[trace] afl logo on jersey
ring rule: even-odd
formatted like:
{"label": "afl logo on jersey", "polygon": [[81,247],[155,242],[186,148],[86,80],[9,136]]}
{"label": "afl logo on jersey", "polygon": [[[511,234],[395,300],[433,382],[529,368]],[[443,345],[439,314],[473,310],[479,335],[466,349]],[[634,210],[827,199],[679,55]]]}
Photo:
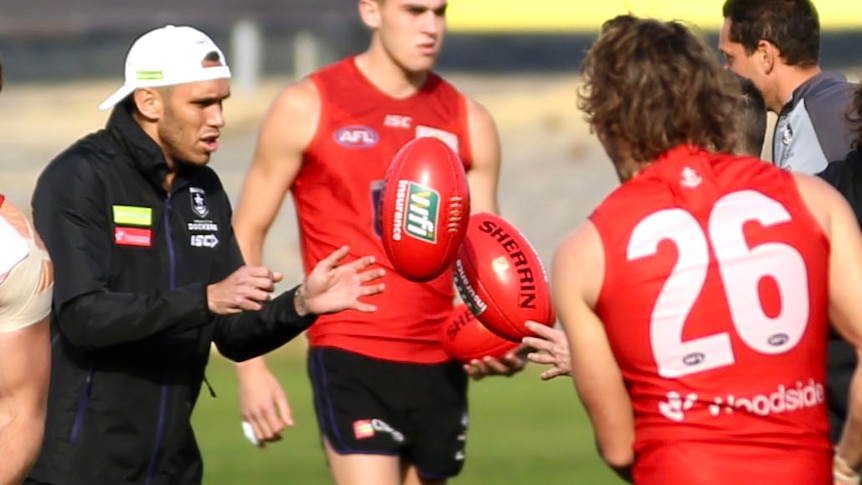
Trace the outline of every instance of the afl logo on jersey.
{"label": "afl logo on jersey", "polygon": [[355,125],[342,128],[336,131],[334,135],[335,141],[348,148],[359,149],[365,149],[370,148],[376,145],[379,139],[378,133],[371,128],[359,125]]}

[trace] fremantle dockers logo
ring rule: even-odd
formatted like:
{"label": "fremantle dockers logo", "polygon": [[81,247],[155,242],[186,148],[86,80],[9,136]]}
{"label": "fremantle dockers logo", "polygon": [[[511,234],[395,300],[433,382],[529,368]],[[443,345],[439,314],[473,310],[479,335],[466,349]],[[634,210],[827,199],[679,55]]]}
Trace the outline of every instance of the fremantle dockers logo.
{"label": "fremantle dockers logo", "polygon": [[206,217],[208,215],[209,211],[207,204],[204,190],[200,188],[192,187],[189,189],[192,209],[195,214],[202,218]]}

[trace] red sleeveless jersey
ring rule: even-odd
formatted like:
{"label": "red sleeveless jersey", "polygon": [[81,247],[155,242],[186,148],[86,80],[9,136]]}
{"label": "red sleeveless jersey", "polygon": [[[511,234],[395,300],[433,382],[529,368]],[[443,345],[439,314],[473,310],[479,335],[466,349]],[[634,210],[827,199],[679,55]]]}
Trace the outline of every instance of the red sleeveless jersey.
{"label": "red sleeveless jersey", "polygon": [[413,138],[435,135],[451,145],[469,168],[470,154],[465,98],[455,88],[431,72],[424,87],[410,98],[394,99],[373,86],[356,67],[354,58],[348,58],[310,75],[321,97],[320,120],[314,137],[304,156],[302,168],[292,188],[298,215],[304,264],[307,272],[333,250],[345,244],[350,246],[350,259],[371,254],[388,271],[383,280],[387,290],[364,300],[377,306],[377,311],[372,313],[350,311],[321,316],[308,332],[311,345],[336,347],[375,358],[401,362],[438,363],[449,360],[439,343],[439,328],[451,312],[453,295],[452,275],[448,272],[427,283],[414,283],[402,277],[394,270],[383,249],[376,210],[384,178],[390,163],[399,149]]}
{"label": "red sleeveless jersey", "polygon": [[802,201],[791,174],[756,159],[710,153],[696,148],[676,147],[610,195],[590,217],[600,233],[606,260],[605,277],[596,310],[603,323],[632,399],[635,416],[635,484],[654,484],[798,483],[823,484],[831,483],[831,458],[824,387],[826,362],[829,241]]}

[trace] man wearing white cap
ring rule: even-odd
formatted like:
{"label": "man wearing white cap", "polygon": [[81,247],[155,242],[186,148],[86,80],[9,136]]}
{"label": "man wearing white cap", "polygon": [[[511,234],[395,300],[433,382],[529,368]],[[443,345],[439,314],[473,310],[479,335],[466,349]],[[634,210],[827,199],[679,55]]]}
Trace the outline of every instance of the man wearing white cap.
{"label": "man wearing white cap", "polygon": [[52,319],[53,357],[45,436],[41,453],[26,483],[59,485],[200,484],[203,466],[189,420],[202,383],[212,341],[224,355],[237,361],[263,354],[292,339],[315,321],[316,315],[348,309],[372,312],[375,308],[358,299],[382,291],[382,284],[371,282],[383,275],[370,256],[338,266],[348,248],[337,249],[317,266],[300,285],[272,299],[272,291],[283,276],[261,266],[245,266],[230,224],[231,207],[216,172],[206,167],[225,122],[221,103],[230,95],[230,72],[222,51],[203,33],[190,27],[168,26],[148,32],[136,41],[127,54],[124,85],[99,107],[113,110],[105,129],[79,140],[50,163],[39,178],[33,197],[34,221],[55,263],[54,312]]}

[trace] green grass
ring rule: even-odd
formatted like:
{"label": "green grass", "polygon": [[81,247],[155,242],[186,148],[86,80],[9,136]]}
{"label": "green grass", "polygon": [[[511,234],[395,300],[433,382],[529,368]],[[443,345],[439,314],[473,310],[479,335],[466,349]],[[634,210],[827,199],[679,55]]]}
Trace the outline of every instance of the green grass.
{"label": "green grass", "polygon": [[[512,378],[491,378],[470,384],[470,421],[465,469],[459,477],[449,482],[454,485],[516,484],[543,485],[582,484],[599,485],[620,483],[597,456],[588,422],[570,381],[563,379],[541,383],[536,368],[529,369]],[[267,360],[288,392],[296,426],[283,434],[284,439],[262,451],[249,444],[242,435],[236,397],[236,377],[231,363],[214,354],[207,375],[218,396],[215,400],[203,389],[193,420],[205,465],[204,485],[328,484],[331,480],[323,459],[313,409],[310,387],[305,369],[303,342],[298,340],[269,356]]]}

